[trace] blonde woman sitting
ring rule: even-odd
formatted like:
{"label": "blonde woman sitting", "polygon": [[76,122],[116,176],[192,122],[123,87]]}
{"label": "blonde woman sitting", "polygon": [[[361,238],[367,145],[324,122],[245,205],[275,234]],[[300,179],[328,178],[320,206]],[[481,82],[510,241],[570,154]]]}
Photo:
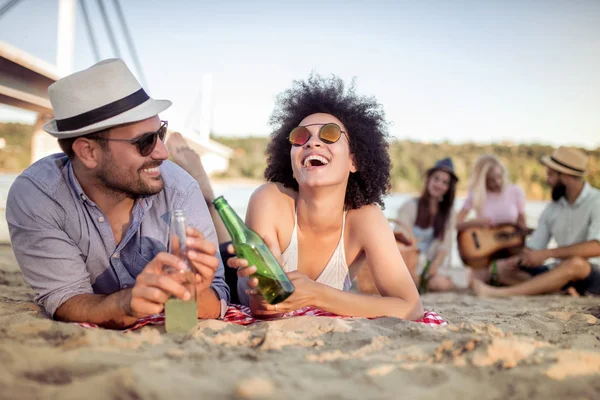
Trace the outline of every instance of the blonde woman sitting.
{"label": "blonde woman sitting", "polygon": [[[525,215],[525,196],[523,190],[518,186],[509,182],[506,168],[496,156],[491,154],[486,154],[479,157],[474,166],[469,187],[469,192],[466,200],[457,217],[457,230],[460,231],[472,227],[491,227],[503,224],[514,224],[523,230],[527,230]],[[518,262],[518,257],[512,257],[497,261],[499,283],[510,285],[515,283],[521,279],[515,279],[508,271],[517,271],[516,267]],[[492,275],[489,268],[470,271],[473,277],[483,281],[489,281]],[[475,214],[474,218],[466,219],[472,209]]]}

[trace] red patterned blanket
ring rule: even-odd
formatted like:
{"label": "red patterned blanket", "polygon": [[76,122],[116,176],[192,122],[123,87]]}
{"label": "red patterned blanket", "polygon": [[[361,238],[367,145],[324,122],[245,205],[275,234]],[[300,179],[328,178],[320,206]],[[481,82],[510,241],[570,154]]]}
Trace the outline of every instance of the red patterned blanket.
{"label": "red patterned blanket", "polygon": [[[252,317],[250,309],[242,305],[230,305],[226,314],[223,319],[223,321],[241,325],[249,325],[258,321],[264,321]],[[308,307],[285,314],[282,318],[288,318],[300,316],[324,316],[338,318],[352,318],[338,315],[312,307]],[[126,331],[136,330],[147,325],[164,325],[165,318],[163,313],[139,319],[134,325],[126,329]],[[432,326],[444,326],[449,324],[442,317],[434,312],[426,311],[423,317],[412,322],[423,323]],[[97,325],[88,323],[77,323],[81,326],[90,328],[97,327]]]}

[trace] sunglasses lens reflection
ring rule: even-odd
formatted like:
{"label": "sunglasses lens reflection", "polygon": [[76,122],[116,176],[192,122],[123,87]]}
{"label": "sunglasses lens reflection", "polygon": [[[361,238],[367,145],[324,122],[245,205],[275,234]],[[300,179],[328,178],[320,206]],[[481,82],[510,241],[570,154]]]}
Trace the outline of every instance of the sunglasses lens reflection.
{"label": "sunglasses lens reflection", "polygon": [[305,127],[297,127],[292,130],[289,137],[289,140],[292,145],[299,146],[303,145],[309,140],[310,134],[307,128]]}
{"label": "sunglasses lens reflection", "polygon": [[157,137],[159,135],[156,133],[148,133],[137,142],[137,145],[141,155],[145,157],[149,155],[153,150],[155,146]]}
{"label": "sunglasses lens reflection", "polygon": [[341,135],[341,130],[339,126],[335,124],[331,123],[325,125],[320,129],[319,136],[322,141],[326,143],[330,144],[334,143],[338,141]]}
{"label": "sunglasses lens reflection", "polygon": [[140,154],[145,157],[149,155],[154,149],[156,145],[157,138],[164,142],[168,129],[167,123],[163,121],[163,124],[160,129],[156,132],[152,133],[148,133],[144,135],[138,140],[136,144],[138,147]]}

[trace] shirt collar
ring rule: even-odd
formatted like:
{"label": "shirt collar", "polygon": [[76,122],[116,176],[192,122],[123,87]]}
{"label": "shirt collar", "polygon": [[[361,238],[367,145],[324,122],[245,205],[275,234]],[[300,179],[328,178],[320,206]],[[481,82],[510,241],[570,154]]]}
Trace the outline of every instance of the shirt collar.
{"label": "shirt collar", "polygon": [[76,177],[71,160],[66,163],[69,186],[71,189],[77,196],[82,202],[92,205],[95,205],[92,200],[87,197],[82,188]]}
{"label": "shirt collar", "polygon": [[584,184],[583,188],[581,192],[575,201],[573,205],[574,206],[578,206],[586,199],[590,192],[590,185],[586,182],[584,182]]}
{"label": "shirt collar", "polygon": [[558,201],[563,205],[565,205],[571,207],[578,207],[587,197],[590,193],[590,185],[586,182],[584,182],[584,185],[582,190],[573,204],[569,204],[569,203],[566,198],[566,196],[560,197],[562,198]]}

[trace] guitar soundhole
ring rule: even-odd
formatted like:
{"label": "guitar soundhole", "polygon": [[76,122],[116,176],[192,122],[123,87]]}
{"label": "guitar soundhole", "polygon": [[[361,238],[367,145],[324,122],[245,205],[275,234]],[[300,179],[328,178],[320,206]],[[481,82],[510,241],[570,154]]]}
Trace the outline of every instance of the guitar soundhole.
{"label": "guitar soundhole", "polygon": [[477,234],[476,232],[472,232],[472,237],[474,241],[475,247],[478,249],[480,249],[481,246],[480,245]]}

